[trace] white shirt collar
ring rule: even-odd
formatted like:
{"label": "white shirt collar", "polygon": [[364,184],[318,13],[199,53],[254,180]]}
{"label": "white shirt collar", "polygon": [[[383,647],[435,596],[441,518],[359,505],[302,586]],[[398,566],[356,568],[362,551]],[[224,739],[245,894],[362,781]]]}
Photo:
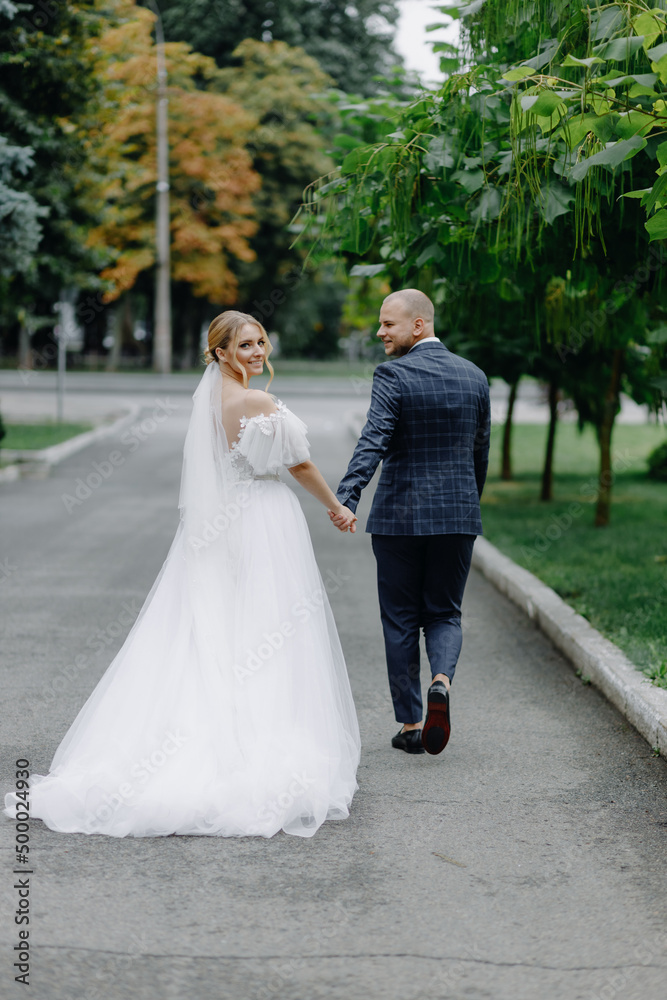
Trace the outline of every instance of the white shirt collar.
{"label": "white shirt collar", "polygon": [[425,342],[439,339],[434,335],[430,335],[425,337],[418,341],[412,346],[408,352],[409,353],[416,347]]}

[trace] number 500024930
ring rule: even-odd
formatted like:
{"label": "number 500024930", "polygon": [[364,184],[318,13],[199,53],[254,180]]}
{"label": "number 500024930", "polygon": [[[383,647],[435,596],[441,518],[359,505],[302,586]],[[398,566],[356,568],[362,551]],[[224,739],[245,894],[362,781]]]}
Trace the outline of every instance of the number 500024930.
{"label": "number 500024930", "polygon": [[15,787],[16,809],[15,813],[16,829],[16,859],[18,864],[27,864],[29,849],[29,762],[26,758],[19,758],[16,762]]}

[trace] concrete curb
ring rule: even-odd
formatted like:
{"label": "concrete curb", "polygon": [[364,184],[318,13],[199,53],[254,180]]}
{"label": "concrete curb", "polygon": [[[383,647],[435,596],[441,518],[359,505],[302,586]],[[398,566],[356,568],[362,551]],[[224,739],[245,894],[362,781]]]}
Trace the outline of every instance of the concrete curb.
{"label": "concrete curb", "polygon": [[15,463],[0,469],[0,483],[16,481],[20,477],[21,473],[19,464]]}
{"label": "concrete curb", "polygon": [[472,564],[501,592],[511,599],[541,628],[554,644],[605,696],[631,723],[653,748],[658,748],[663,756],[667,756],[667,691],[652,685],[618,647],[605,638],[538,578],[515,563],[484,538],[477,537]]}
{"label": "concrete curb", "polygon": [[4,456],[18,461],[0,470],[0,483],[14,481],[24,474],[32,475],[36,465],[49,467],[56,464],[86,447],[119,431],[136,418],[142,408],[139,404],[129,404],[129,410],[110,424],[104,424],[94,429],[75,436],[48,448],[39,450],[7,450],[0,453]]}

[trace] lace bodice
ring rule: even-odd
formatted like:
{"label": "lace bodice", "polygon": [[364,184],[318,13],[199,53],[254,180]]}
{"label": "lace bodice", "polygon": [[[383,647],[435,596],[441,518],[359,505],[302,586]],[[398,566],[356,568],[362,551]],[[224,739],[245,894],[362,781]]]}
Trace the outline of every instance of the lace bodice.
{"label": "lace bodice", "polygon": [[241,417],[239,435],[230,448],[230,460],[234,476],[237,481],[244,481],[258,476],[275,475],[282,468],[289,468],[308,460],[310,456],[306,425],[280,400],[276,399],[276,412],[269,414],[260,414],[249,418]]}

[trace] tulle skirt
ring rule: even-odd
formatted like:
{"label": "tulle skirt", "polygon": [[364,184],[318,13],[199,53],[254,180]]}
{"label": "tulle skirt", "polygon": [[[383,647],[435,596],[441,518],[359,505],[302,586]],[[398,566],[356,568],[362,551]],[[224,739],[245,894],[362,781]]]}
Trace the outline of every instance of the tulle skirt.
{"label": "tulle skirt", "polygon": [[[31,777],[30,813],[56,831],[123,836],[197,835],[270,837],[278,831],[310,838],[325,820],[346,818],[355,789],[360,747],[358,726],[343,656],[325,587],[315,560],[305,519],[293,491],[277,480],[256,480],[244,486],[244,502],[227,511],[197,539],[187,538],[181,522],[164,565],[128,638],[75,720],[56,753],[49,775]],[[7,795],[5,812],[13,817],[17,798]]]}

